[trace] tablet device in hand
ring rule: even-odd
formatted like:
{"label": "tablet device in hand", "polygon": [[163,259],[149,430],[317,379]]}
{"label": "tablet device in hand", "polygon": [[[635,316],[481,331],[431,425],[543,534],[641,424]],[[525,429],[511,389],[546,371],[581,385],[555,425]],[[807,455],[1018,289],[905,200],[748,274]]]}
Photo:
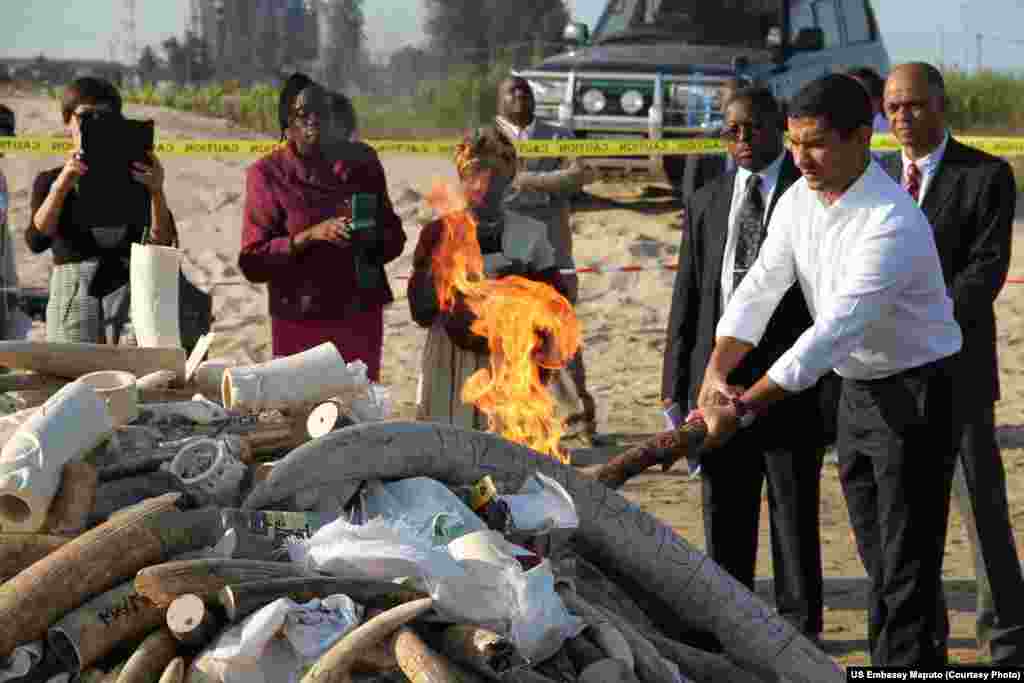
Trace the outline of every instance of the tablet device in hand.
{"label": "tablet device in hand", "polygon": [[87,118],[82,121],[82,148],[83,160],[89,168],[90,174],[97,169],[100,175],[113,174],[130,174],[133,162],[149,162],[148,154],[154,147],[155,126],[153,120],[134,120],[112,115]]}
{"label": "tablet device in hand", "polygon": [[109,115],[89,118],[82,121],[82,157],[89,170],[78,180],[78,207],[75,213],[90,227],[113,227],[148,224],[150,217],[147,190],[131,176],[132,165],[137,162],[149,163],[149,153],[154,147],[154,122],[134,120]]}

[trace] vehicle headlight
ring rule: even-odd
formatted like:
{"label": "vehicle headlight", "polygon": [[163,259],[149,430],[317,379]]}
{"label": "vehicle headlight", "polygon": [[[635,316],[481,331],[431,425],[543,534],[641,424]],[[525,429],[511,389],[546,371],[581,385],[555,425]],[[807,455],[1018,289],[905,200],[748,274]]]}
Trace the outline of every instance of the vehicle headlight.
{"label": "vehicle headlight", "polygon": [[629,114],[635,114],[642,110],[644,103],[643,95],[639,91],[633,90],[629,90],[622,94],[620,101],[621,106],[624,111]]}
{"label": "vehicle headlight", "polygon": [[582,94],[582,103],[585,111],[591,114],[596,114],[601,112],[607,104],[605,95],[600,90],[594,89],[590,89]]}

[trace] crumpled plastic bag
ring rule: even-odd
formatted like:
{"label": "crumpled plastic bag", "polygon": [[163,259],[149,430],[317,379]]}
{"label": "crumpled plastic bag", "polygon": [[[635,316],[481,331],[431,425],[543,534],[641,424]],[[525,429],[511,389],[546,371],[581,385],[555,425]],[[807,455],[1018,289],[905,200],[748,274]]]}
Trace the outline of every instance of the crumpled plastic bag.
{"label": "crumpled plastic bag", "polygon": [[539,565],[525,572],[512,572],[509,578],[516,606],[513,612],[515,618],[511,620],[508,636],[522,654],[534,662],[541,662],[556,654],[562,647],[565,640],[578,636],[587,625],[584,620],[569,613],[555,589],[555,580],[549,560],[545,560]]}
{"label": "crumpled plastic bag", "polygon": [[561,484],[552,478],[538,471],[533,476],[526,479],[518,494],[498,496],[508,505],[515,531],[538,534],[549,532],[554,529],[575,529],[579,527],[579,520],[573,499]]}
{"label": "crumpled plastic bag", "polygon": [[320,656],[361,622],[365,610],[346,595],[338,594],[301,604],[284,597],[274,601],[248,617],[241,623],[226,630],[194,660],[191,666],[219,683],[295,683],[304,669],[314,664]]}
{"label": "crumpled plastic bag", "polygon": [[425,586],[433,579],[449,576],[463,576],[465,571],[443,546],[434,547],[429,537],[422,536],[405,521],[376,517],[363,524],[351,524],[342,517],[321,528],[308,539],[289,538],[286,542],[290,561],[314,571],[325,572],[342,578],[391,580],[408,577],[420,580]]}
{"label": "crumpled plastic bag", "polygon": [[414,530],[421,537],[432,538],[434,544],[445,543],[464,534],[485,529],[485,523],[463,501],[444,484],[429,477],[413,477],[384,483],[378,480],[367,481],[360,493],[358,518],[366,520],[378,517],[400,521]]}
{"label": "crumpled plastic bag", "polygon": [[585,622],[569,613],[554,589],[554,577],[548,562],[523,572],[510,543],[495,550],[496,560],[458,559],[446,545],[435,546],[431,536],[419,532],[406,521],[375,517],[361,526],[339,519],[323,527],[307,540],[290,539],[288,547],[290,559],[305,568],[347,578],[386,580],[410,579],[434,599],[434,612],[441,621],[482,625],[510,638],[524,657],[531,661],[543,661],[561,648],[566,638],[574,637],[584,628]]}

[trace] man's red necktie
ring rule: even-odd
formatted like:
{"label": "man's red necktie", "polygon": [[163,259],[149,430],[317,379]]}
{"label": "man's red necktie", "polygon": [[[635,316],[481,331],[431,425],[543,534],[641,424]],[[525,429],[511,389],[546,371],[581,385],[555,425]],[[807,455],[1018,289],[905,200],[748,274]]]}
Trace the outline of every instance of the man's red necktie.
{"label": "man's red necktie", "polygon": [[921,188],[921,173],[919,168],[915,163],[911,163],[905,168],[904,187],[916,202],[918,201]]}

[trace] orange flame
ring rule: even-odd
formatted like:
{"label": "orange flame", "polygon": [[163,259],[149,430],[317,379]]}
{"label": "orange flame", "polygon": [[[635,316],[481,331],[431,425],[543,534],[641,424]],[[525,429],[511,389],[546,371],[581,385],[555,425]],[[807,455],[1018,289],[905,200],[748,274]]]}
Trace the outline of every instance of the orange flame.
{"label": "orange flame", "polygon": [[476,317],[471,327],[472,332],[487,339],[490,353],[489,368],[477,371],[465,382],[461,397],[465,403],[470,403],[487,416],[490,431],[553,457],[568,465],[570,456],[558,446],[563,430],[561,422],[555,416],[555,403],[540,377],[540,369],[558,370],[566,365],[581,344],[580,327],[571,304],[550,285],[517,276],[508,276],[495,280],[484,279],[482,257],[476,235],[476,225],[464,196],[451,186],[438,182],[427,197],[442,220],[444,232],[432,256],[435,287],[442,310],[449,311],[458,292]]}

